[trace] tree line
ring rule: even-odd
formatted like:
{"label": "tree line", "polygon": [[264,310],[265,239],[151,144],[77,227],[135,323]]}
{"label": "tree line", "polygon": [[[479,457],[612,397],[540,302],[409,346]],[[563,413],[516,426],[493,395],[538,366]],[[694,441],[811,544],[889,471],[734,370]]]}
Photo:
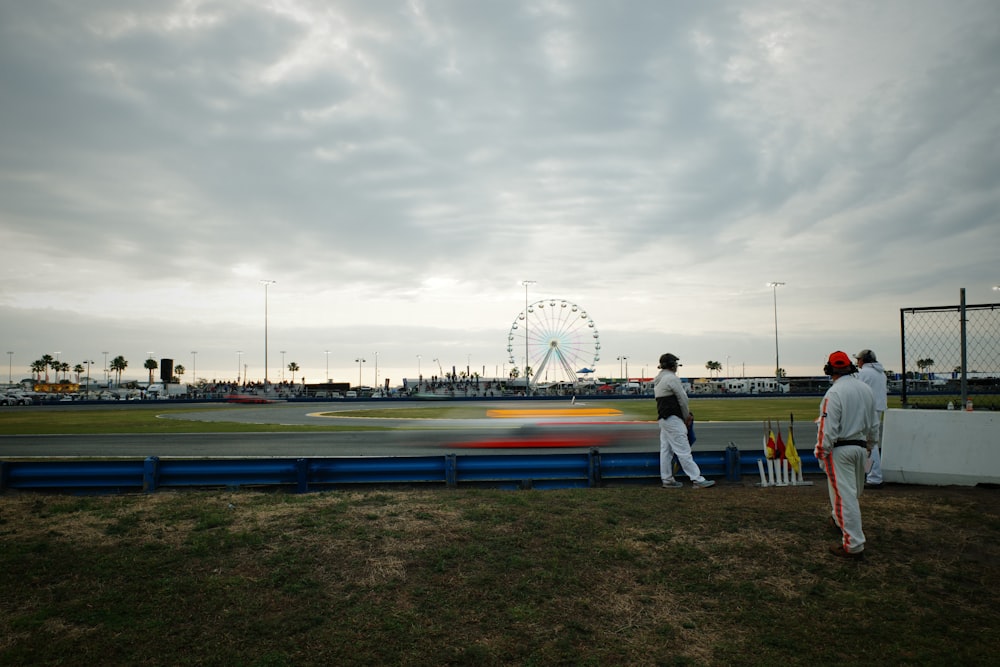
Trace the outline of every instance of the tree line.
{"label": "tree line", "polygon": [[[71,372],[76,373],[77,383],[85,371],[89,374],[89,368],[85,368],[85,363],[88,367],[96,362],[92,361],[84,361],[71,367],[69,363],[58,360],[51,354],[46,354],[30,364],[30,369],[36,380],[42,380],[43,376],[46,383],[50,381],[50,369],[55,375],[56,381],[65,380],[66,374]],[[109,361],[107,370],[115,374],[116,384],[121,384],[121,376],[128,366],[128,362],[121,354]],[[149,383],[153,384],[153,372],[159,368],[158,362],[152,358],[147,358],[142,366],[149,372]],[[173,377],[170,378],[169,382],[179,382],[186,371],[184,365],[178,364],[173,367]],[[300,366],[296,362],[292,362],[287,365],[287,369],[293,374],[300,370]]]}

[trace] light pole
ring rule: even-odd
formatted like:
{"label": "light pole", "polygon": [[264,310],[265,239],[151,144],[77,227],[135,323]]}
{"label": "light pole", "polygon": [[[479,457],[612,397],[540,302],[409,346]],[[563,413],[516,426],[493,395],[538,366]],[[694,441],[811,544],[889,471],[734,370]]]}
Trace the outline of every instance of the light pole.
{"label": "light pole", "polygon": [[326,382],[328,385],[330,380],[329,377],[329,356],[330,352],[329,350],[325,350],[326,360]]}
{"label": "light pole", "polygon": [[362,384],[362,367],[366,360],[360,357],[355,359],[355,362],[359,364],[359,382],[358,387],[360,388]]}
{"label": "light pole", "polygon": [[537,283],[533,280],[523,280],[522,284],[525,288],[525,309],[524,313],[525,343],[525,366],[524,370],[525,384],[525,396],[529,395],[530,391],[530,380],[528,372],[529,357],[528,326],[529,315],[528,312],[528,287]]}
{"label": "light pole", "polygon": [[196,361],[197,351],[191,351],[192,357],[192,380],[195,385],[197,385]]}
{"label": "light pole", "polygon": [[419,383],[421,376],[422,378],[421,365],[421,355],[416,355],[418,360],[418,383]]}
{"label": "light pole", "polygon": [[85,395],[89,397],[89,383],[90,379],[91,365],[95,362],[89,359],[83,362],[87,364],[87,381],[85,387]]}
{"label": "light pole", "polygon": [[238,349],[237,354],[238,358],[237,373],[237,385],[241,385],[241,379],[242,359],[243,351]]}
{"label": "light pole", "polygon": [[280,352],[282,356],[281,373],[281,380],[282,384],[284,384],[284,380],[285,358],[286,350],[281,350]]}
{"label": "light pole", "polygon": [[378,389],[379,384],[378,371],[378,357],[379,353],[376,351],[374,354],[374,389]]}
{"label": "light pole", "polygon": [[264,347],[264,393],[266,394],[268,390],[268,287],[277,283],[273,280],[260,280],[259,283],[264,286]]}
{"label": "light pole", "polygon": [[109,371],[107,357],[109,353],[106,351],[103,352],[104,358],[105,386],[109,386],[110,382],[109,375]]}
{"label": "light pole", "polygon": [[9,359],[8,364],[8,385],[12,384],[12,357],[14,353],[13,351],[6,351]]}
{"label": "light pole", "polygon": [[776,357],[775,374],[776,380],[780,380],[781,375],[780,368],[778,341],[778,325],[776,299],[776,291],[778,286],[784,286],[785,282],[768,282],[767,286],[771,287],[773,292],[774,312],[775,338],[775,353]]}
{"label": "light pole", "polygon": [[624,378],[627,384],[627,370],[625,374],[626,375],[622,375],[622,370],[623,362],[625,363],[627,369],[627,361],[628,357],[623,355],[616,358],[620,361],[620,375]]}

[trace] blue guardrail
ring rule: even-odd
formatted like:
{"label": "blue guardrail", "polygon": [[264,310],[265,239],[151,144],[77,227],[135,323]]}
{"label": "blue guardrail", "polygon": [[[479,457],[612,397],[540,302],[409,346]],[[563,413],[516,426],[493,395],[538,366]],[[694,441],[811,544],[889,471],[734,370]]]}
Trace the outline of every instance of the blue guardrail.
{"label": "blue guardrail", "polygon": [[[36,461],[0,461],[0,492],[11,490],[88,494],[151,493],[159,489],[271,487],[301,493],[367,485],[385,486],[480,487],[515,489],[589,488],[613,485],[659,483],[659,452],[619,453],[594,449],[581,453],[364,457],[207,459],[181,459],[150,457],[140,460],[99,461],[71,459]],[[758,480],[760,451],[745,455],[732,445],[723,451],[699,452],[693,456],[706,477],[738,482],[745,476]],[[812,454],[801,454],[803,474],[822,473]]]}

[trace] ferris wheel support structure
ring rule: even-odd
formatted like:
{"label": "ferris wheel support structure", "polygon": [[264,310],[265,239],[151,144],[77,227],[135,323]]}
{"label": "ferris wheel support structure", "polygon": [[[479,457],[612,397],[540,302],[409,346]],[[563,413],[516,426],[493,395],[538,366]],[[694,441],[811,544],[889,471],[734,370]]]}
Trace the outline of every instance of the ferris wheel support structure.
{"label": "ferris wheel support structure", "polygon": [[511,363],[517,365],[516,350],[523,346],[525,353],[525,386],[529,391],[531,386],[546,382],[578,383],[580,372],[590,373],[600,358],[600,345],[599,334],[593,321],[583,308],[564,299],[544,299],[528,305],[515,319],[508,334],[507,352]]}

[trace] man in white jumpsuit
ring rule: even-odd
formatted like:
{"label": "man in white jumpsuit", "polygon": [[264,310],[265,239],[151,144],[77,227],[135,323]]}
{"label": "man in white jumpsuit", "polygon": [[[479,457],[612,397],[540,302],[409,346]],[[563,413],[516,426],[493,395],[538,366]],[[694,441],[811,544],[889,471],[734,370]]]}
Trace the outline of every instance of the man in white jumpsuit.
{"label": "man in white jumpsuit", "polygon": [[687,474],[695,488],[708,488],[716,483],[702,476],[700,470],[692,455],[690,443],[688,439],[688,427],[693,419],[688,406],[688,398],[681,382],[676,373],[679,365],[679,358],[671,353],[661,355],[659,365],[660,371],[654,380],[654,397],[656,401],[660,434],[660,471],[663,488],[680,488],[684,485],[673,477],[673,456],[676,455],[683,471]]}
{"label": "man in white jumpsuit", "polygon": [[883,483],[880,454],[880,449],[882,433],[882,421],[884,413],[887,408],[887,380],[884,368],[877,360],[873,350],[865,349],[857,353],[855,357],[859,369],[858,378],[870,387],[873,393],[875,401],[875,407],[879,421],[879,436],[877,441],[870,451],[865,487],[872,489],[881,488]]}
{"label": "man in white jumpsuit", "polygon": [[818,424],[817,442],[814,452],[820,467],[826,472],[833,520],[840,529],[842,537],[841,543],[831,546],[829,550],[836,556],[849,559],[862,559],[866,540],[863,532],[859,498],[864,488],[865,473],[868,451],[877,441],[879,424],[875,408],[875,400],[870,388],[854,375],[858,370],[845,352],[838,351],[831,354],[823,371],[831,377],[832,385],[822,399]]}

